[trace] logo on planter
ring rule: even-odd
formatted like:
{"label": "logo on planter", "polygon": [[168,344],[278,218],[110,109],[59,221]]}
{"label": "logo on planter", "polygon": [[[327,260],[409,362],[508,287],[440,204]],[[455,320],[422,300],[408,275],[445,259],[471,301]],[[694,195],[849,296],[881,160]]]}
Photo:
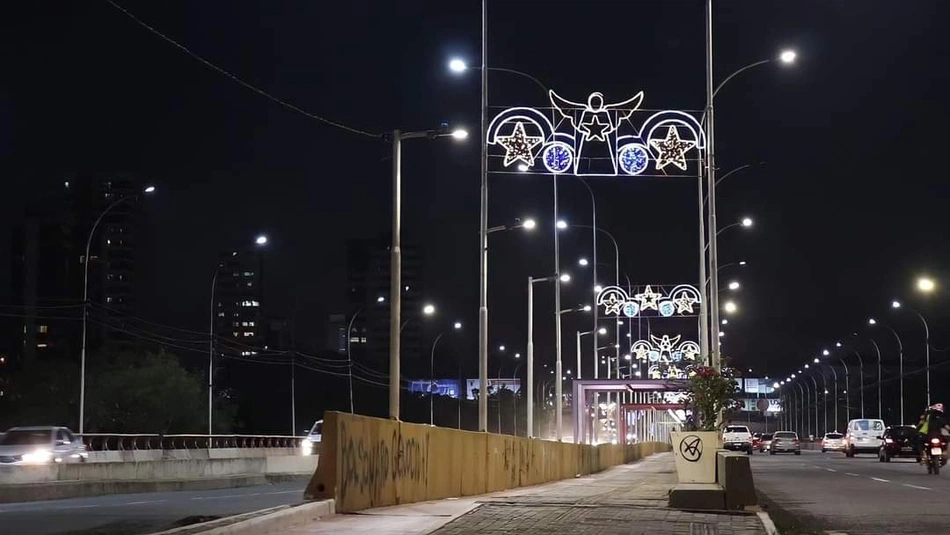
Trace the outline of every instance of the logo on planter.
{"label": "logo on planter", "polygon": [[702,455],[702,441],[700,437],[696,435],[686,435],[681,441],[679,447],[681,454],[686,461],[693,462],[698,462]]}

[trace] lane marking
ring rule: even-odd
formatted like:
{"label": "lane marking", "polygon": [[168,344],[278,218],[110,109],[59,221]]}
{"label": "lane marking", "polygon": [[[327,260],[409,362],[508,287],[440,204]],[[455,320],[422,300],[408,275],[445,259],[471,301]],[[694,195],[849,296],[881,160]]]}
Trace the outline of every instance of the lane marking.
{"label": "lane marking", "polygon": [[260,495],[279,495],[284,494],[299,493],[302,491],[298,490],[290,490],[288,491],[279,491],[263,493]]}
{"label": "lane marking", "polygon": [[215,496],[207,496],[209,497],[201,496],[189,498],[192,500],[207,500],[218,499],[235,498],[256,496],[260,496],[262,493],[247,493],[245,494],[238,494]]}
{"label": "lane marking", "polygon": [[857,477],[859,477],[859,474],[855,473],[845,473],[845,475]]}
{"label": "lane marking", "polygon": [[923,490],[934,490],[932,489],[927,487],[919,486],[908,484],[904,484],[902,485],[906,487],[913,488]]}
{"label": "lane marking", "polygon": [[883,479],[874,477],[871,477],[871,479],[879,482],[890,482],[890,480]]}
{"label": "lane marking", "polygon": [[97,504],[92,504],[88,505],[63,506],[51,508],[57,510],[77,509],[94,508],[100,506]]}
{"label": "lane marking", "polygon": [[144,500],[146,501],[142,501],[128,502],[121,505],[138,505],[156,503],[160,503],[168,501],[166,500]]}
{"label": "lane marking", "polygon": [[837,470],[829,468],[826,468],[824,469],[830,472],[837,472]]}

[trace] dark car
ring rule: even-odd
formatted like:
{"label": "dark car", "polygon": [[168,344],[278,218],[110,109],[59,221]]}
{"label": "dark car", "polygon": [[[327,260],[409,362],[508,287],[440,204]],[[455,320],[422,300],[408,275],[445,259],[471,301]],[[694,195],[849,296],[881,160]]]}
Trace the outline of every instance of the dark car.
{"label": "dark car", "polygon": [[883,434],[883,442],[879,451],[879,462],[888,462],[893,458],[920,458],[920,441],[917,439],[919,434],[914,426],[894,426],[886,429]]}

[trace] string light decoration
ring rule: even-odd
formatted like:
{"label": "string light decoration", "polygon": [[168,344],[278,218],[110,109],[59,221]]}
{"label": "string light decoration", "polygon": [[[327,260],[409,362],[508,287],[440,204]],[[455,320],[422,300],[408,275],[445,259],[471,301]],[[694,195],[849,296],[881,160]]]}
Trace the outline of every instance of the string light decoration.
{"label": "string light decoration", "polygon": [[497,136],[497,142],[506,149],[504,164],[506,167],[519,161],[530,167],[533,164],[534,156],[532,149],[541,143],[543,138],[539,136],[531,136],[527,135],[523,122],[516,122],[513,134],[506,136]]}
{"label": "string light decoration", "polygon": [[486,138],[488,146],[498,145],[505,150],[503,168],[518,164],[520,172],[529,171],[536,156],[540,155],[544,169],[549,173],[594,176],[642,175],[652,167],[667,174],[664,168],[671,166],[687,171],[686,154],[693,149],[705,151],[705,135],[702,127],[695,117],[686,112],[671,110],[654,112],[639,125],[633,119],[645,98],[642,91],[623,101],[607,104],[602,93],[592,92],[584,102],[575,102],[562,97],[551,90],[548,95],[555,117],[551,117],[536,109],[524,107],[509,108],[500,112],[490,121]]}
{"label": "string light decoration", "polygon": [[604,306],[604,315],[623,315],[630,318],[636,317],[646,311],[653,310],[663,317],[690,315],[695,315],[695,306],[701,302],[700,292],[693,286],[684,284],[676,286],[664,294],[662,286],[659,292],[655,291],[653,285],[644,286],[643,291],[630,296],[625,289],[618,286],[611,286],[602,288],[597,297],[597,306]]}
{"label": "string light decoration", "polygon": [[638,143],[629,143],[620,148],[618,155],[618,160],[620,168],[623,172],[629,175],[636,175],[640,174],[647,169],[649,162],[649,152],[646,147]]}
{"label": "string light decoration", "polygon": [[695,362],[700,353],[699,345],[693,341],[681,341],[681,335],[670,336],[666,335],[659,336],[651,335],[649,340],[639,340],[631,346],[631,352],[638,361],[649,363],[648,376],[653,379],[685,379],[688,375],[687,371]]}
{"label": "string light decoration", "polygon": [[634,295],[633,299],[639,302],[640,308],[643,311],[651,309],[653,310],[657,310],[659,300],[662,296],[662,294],[654,292],[651,286],[647,285],[643,292]]}
{"label": "string light decoration", "polygon": [[674,126],[670,126],[667,132],[666,138],[661,140],[655,139],[650,139],[650,145],[659,152],[656,162],[657,169],[660,170],[671,164],[684,171],[687,169],[686,153],[695,146],[695,142],[680,139],[678,129]]}

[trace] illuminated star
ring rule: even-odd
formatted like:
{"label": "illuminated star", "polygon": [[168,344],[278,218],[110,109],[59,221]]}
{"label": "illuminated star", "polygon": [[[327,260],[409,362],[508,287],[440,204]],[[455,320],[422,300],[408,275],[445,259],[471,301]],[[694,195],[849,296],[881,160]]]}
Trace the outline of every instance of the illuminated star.
{"label": "illuminated star", "polygon": [[668,131],[666,138],[661,140],[657,139],[650,139],[649,144],[660,153],[656,160],[656,166],[657,170],[662,170],[667,164],[672,164],[682,170],[687,170],[687,163],[685,154],[697,144],[693,141],[683,140],[679,138],[678,131],[675,126],[671,126]]}
{"label": "illuminated star", "polygon": [[633,351],[636,356],[636,359],[642,361],[647,361],[650,350],[649,344],[644,343],[638,344],[633,347]]}
{"label": "illuminated star", "polygon": [[673,303],[677,306],[677,313],[686,313],[693,314],[693,305],[697,303],[699,300],[683,292],[678,298],[673,299]]}
{"label": "illuminated star", "polygon": [[650,309],[657,310],[658,306],[658,301],[662,296],[662,294],[654,292],[651,286],[648,285],[643,292],[635,295],[634,299],[640,302],[640,306],[641,310],[645,310]]}
{"label": "illuminated star", "polygon": [[619,314],[624,304],[624,301],[618,298],[616,294],[612,293],[604,300],[603,304],[605,307],[605,315]]}
{"label": "illuminated star", "polygon": [[532,149],[540,144],[543,139],[541,136],[528,136],[525,131],[523,122],[517,122],[512,135],[496,137],[498,143],[505,148],[506,152],[503,165],[507,167],[516,162],[520,161],[529,166],[533,164],[534,156]]}
{"label": "illuminated star", "polygon": [[577,130],[585,134],[585,141],[595,140],[606,141],[607,132],[612,126],[608,123],[601,123],[599,116],[593,115],[589,122],[582,123],[578,126]]}

